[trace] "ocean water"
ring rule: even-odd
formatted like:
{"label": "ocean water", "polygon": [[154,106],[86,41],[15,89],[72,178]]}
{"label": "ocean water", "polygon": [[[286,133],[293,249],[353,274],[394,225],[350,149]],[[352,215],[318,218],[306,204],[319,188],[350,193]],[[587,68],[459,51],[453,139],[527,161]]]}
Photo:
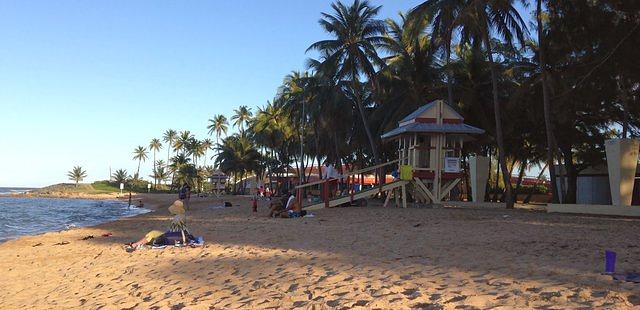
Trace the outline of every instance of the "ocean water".
{"label": "ocean water", "polygon": [[24,193],[36,189],[34,188],[14,187],[0,187],[0,196],[4,196],[13,194]]}
{"label": "ocean water", "polygon": [[115,201],[72,199],[36,198],[27,198],[0,196],[0,241],[14,238],[24,235],[32,235],[52,231],[58,231],[76,227],[89,226],[111,221],[121,218],[149,212],[151,210],[140,208],[128,208],[126,203]]}

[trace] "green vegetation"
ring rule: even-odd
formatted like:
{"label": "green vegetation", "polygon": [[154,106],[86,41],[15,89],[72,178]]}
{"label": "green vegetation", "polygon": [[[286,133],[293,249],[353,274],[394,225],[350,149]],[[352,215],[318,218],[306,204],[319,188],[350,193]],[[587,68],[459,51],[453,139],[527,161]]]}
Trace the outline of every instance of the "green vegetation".
{"label": "green vegetation", "polygon": [[[578,173],[584,169],[604,163],[604,140],[640,135],[640,73],[636,48],[640,43],[640,2],[604,0],[598,1],[525,1],[533,12],[518,12],[512,0],[428,0],[394,18],[381,19],[379,6],[367,1],[356,0],[351,3],[334,2],[330,11],[319,14],[319,25],[327,34],[308,48],[319,53],[317,59],[308,59],[308,72],[292,72],[285,76],[273,99],[253,111],[248,105],[237,108],[229,120],[240,132],[227,136],[229,122],[224,115],[214,115],[205,126],[216,143],[195,137],[188,131],[166,130],[163,137],[167,151],[167,162],[153,162],[155,183],[176,187],[185,182],[199,187],[216,166],[238,181],[249,175],[281,175],[295,168],[299,173],[311,165],[318,165],[325,159],[352,167],[362,167],[393,159],[397,156],[395,146],[381,142],[380,135],[396,127],[399,120],[426,103],[440,99],[445,100],[464,117],[466,123],[486,130],[486,134],[466,144],[463,150],[463,164],[470,155],[488,155],[492,160],[490,187],[496,189],[492,199],[505,201],[512,207],[514,195],[532,192],[529,187],[521,185],[526,169],[537,166],[543,170],[560,164],[568,174],[560,196],[555,183],[555,175],[551,174],[554,202],[561,196],[566,204],[575,202]],[[214,150],[214,166],[206,166],[208,149]],[[527,26],[522,16],[532,14],[535,22]],[[511,176],[518,177],[512,189]],[[139,165],[144,156],[135,155]]]}
{"label": "green vegetation", "polygon": [[68,179],[74,181],[77,188],[79,182],[83,180],[83,179],[87,177],[87,173],[86,172],[82,167],[78,166],[73,166],[75,167],[66,174],[70,178]]}
{"label": "green vegetation", "polygon": [[91,184],[91,187],[92,185],[94,191],[101,193],[107,193],[120,192],[119,186],[118,182],[101,181],[97,181]]}

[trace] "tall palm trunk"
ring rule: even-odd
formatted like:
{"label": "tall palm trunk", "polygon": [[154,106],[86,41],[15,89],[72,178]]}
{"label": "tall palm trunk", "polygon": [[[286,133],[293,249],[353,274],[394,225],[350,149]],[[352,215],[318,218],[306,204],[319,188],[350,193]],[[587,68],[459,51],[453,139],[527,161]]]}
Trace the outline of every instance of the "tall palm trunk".
{"label": "tall palm trunk", "polygon": [[[217,134],[216,137],[216,148],[219,144],[219,136],[221,135]],[[216,154],[216,159],[217,161],[220,151],[220,150],[218,150],[218,152]],[[214,168],[215,166],[215,160],[214,162]]]}
{"label": "tall palm trunk", "polygon": [[453,77],[452,71],[450,67],[451,49],[451,41],[450,37],[447,41],[446,46],[446,62],[447,80],[447,84],[448,102],[449,106],[453,107],[453,94],[452,75]]}
{"label": "tall palm trunk", "polygon": [[366,134],[370,144],[371,150],[373,154],[376,164],[380,163],[377,150],[373,136],[369,127],[368,121],[367,119],[362,101],[360,89],[359,84],[356,77],[358,72],[353,72],[352,85],[354,89],[354,94],[356,101]]}
{"label": "tall palm trunk", "polygon": [[536,13],[539,50],[539,61],[541,69],[541,79],[543,94],[543,106],[547,144],[547,150],[546,152],[552,191],[552,203],[559,203],[559,198],[554,165],[555,151],[557,147],[555,140],[552,122],[551,119],[549,91],[547,81],[546,60],[544,40],[541,15],[542,11],[541,4],[542,0],[537,0],[537,9]]}
{"label": "tall palm trunk", "polygon": [[157,180],[156,159],[156,151],[154,148],[153,157],[153,171],[154,185],[154,189],[157,189]]}
{"label": "tall palm trunk", "polygon": [[140,179],[138,178],[140,178],[139,173],[140,166],[141,160],[140,158],[139,161],[136,174],[136,178]]}
{"label": "tall palm trunk", "polygon": [[172,147],[172,141],[169,141],[169,144],[167,148],[167,160],[166,165],[169,165],[170,163],[170,151]]}
{"label": "tall palm trunk", "polygon": [[498,160],[502,172],[505,189],[505,198],[506,208],[510,209],[514,208],[514,203],[512,195],[512,190],[510,181],[510,177],[506,163],[504,143],[501,118],[501,111],[498,94],[498,81],[489,38],[489,29],[487,28],[484,34],[484,41],[489,62],[491,75],[494,110],[494,114],[496,125],[496,137],[498,149]]}

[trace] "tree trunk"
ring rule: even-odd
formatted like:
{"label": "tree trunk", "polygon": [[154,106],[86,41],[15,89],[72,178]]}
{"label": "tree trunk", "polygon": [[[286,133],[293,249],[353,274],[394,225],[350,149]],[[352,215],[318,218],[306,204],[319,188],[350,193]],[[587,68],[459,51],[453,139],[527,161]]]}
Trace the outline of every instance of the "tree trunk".
{"label": "tree trunk", "polygon": [[137,169],[136,175],[136,179],[137,179],[141,178],[139,176],[139,171],[141,160],[139,160],[139,163]]}
{"label": "tree trunk", "polygon": [[562,148],[563,155],[565,159],[564,161],[565,167],[565,176],[567,184],[566,195],[564,199],[563,198],[563,203],[576,204],[577,180],[577,176],[578,172],[572,159],[572,151],[570,147]]}
{"label": "tree trunk", "polygon": [[449,106],[453,107],[454,106],[453,101],[453,94],[452,75],[453,77],[452,71],[450,67],[451,49],[451,39],[449,38],[446,43],[446,62],[447,80],[447,84],[448,102]]}
{"label": "tree trunk", "polygon": [[495,186],[494,190],[494,194],[492,199],[494,202],[498,202],[499,193],[500,189],[499,185],[500,167],[499,161],[496,166]]}
{"label": "tree trunk", "polygon": [[621,138],[626,140],[628,131],[629,125],[629,118],[628,97],[626,91],[626,89],[624,83],[619,80],[623,78],[622,77],[618,77],[618,85],[619,97],[622,104],[623,112],[622,110],[623,116],[623,117]]}
{"label": "tree trunk", "polygon": [[156,152],[154,148],[153,157],[153,169],[154,185],[154,189],[157,189],[157,179],[156,174],[157,176],[156,163]]}
{"label": "tree trunk", "polygon": [[510,176],[507,169],[505,157],[505,152],[502,128],[501,115],[501,111],[498,94],[498,86],[497,73],[493,59],[492,50],[489,39],[488,28],[484,35],[484,39],[487,51],[487,56],[489,60],[492,84],[494,111],[496,126],[496,137],[498,148],[498,157],[503,177],[505,189],[505,198],[506,208],[510,209],[514,208],[514,204],[510,180]]}
{"label": "tree trunk", "polygon": [[369,141],[373,157],[376,164],[380,164],[377,148],[373,136],[369,127],[368,121],[365,112],[361,97],[359,83],[356,78],[357,75],[354,73],[352,82],[354,89],[354,95],[356,98],[356,102],[363,124],[367,137]]}
{"label": "tree trunk", "polygon": [[557,146],[555,140],[552,120],[551,120],[549,91],[547,81],[546,59],[545,44],[541,16],[542,11],[541,4],[542,0],[537,0],[537,8],[536,12],[539,49],[539,61],[541,69],[541,79],[543,94],[543,106],[547,144],[546,160],[549,170],[552,192],[552,203],[559,203],[559,198],[556,180],[554,165],[555,150],[557,150]]}

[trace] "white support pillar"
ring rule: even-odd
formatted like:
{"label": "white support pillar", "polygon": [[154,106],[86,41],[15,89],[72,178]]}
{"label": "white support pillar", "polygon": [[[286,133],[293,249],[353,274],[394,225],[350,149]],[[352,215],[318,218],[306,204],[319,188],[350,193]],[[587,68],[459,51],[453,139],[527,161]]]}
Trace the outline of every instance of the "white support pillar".
{"label": "white support pillar", "polygon": [[471,190],[471,196],[473,202],[484,202],[484,199],[489,169],[489,158],[484,156],[474,156],[469,158],[469,163]]}
{"label": "white support pillar", "polygon": [[640,141],[636,139],[614,139],[605,141],[610,189],[611,191],[612,205],[618,205],[630,206],[631,204],[634,184],[634,180],[638,161],[638,152],[640,145]]}
{"label": "white support pillar", "polygon": [[434,203],[440,203],[442,199],[440,195],[441,189],[441,179],[443,167],[443,139],[444,135],[440,134],[435,135],[436,139],[436,161],[435,174],[434,178],[433,187]]}

